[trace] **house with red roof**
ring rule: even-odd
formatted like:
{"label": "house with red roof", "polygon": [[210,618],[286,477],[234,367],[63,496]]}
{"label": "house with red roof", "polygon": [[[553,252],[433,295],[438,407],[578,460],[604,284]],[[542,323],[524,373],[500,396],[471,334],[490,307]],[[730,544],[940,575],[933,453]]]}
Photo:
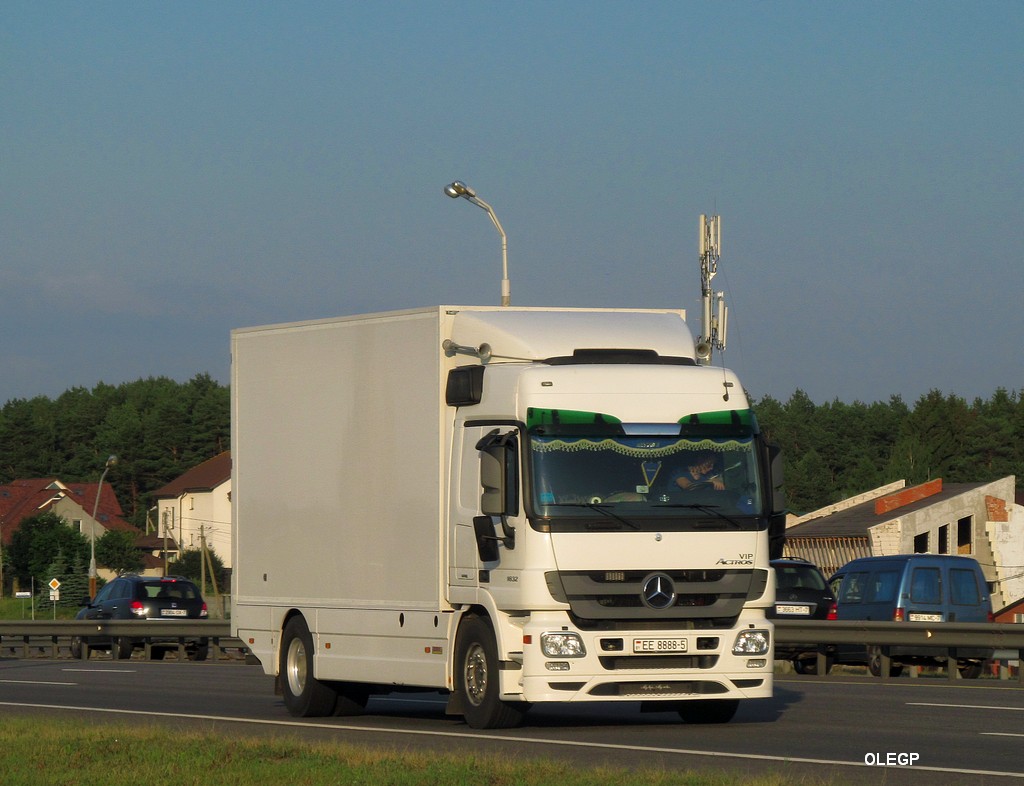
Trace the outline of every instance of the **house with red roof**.
{"label": "house with red roof", "polygon": [[[25,519],[49,512],[57,515],[88,539],[100,539],[107,531],[118,530],[138,535],[138,530],[123,518],[123,511],[111,485],[105,482],[100,486],[96,483],[65,483],[56,478],[18,479],[0,487],[0,543],[7,547]],[[116,574],[98,565],[98,574],[105,579],[111,579]]]}

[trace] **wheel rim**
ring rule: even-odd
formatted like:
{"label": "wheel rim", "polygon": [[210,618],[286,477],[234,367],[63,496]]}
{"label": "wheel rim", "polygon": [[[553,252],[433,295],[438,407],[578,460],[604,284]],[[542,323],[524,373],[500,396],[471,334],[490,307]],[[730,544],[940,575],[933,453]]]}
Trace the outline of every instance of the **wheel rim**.
{"label": "wheel rim", "polygon": [[286,660],[286,678],[290,692],[295,696],[301,696],[305,687],[307,676],[307,666],[305,649],[301,640],[296,638],[290,642]]}
{"label": "wheel rim", "polygon": [[473,643],[468,649],[465,660],[464,677],[466,698],[475,706],[480,706],[486,696],[488,679],[486,657],[483,647],[478,643]]}

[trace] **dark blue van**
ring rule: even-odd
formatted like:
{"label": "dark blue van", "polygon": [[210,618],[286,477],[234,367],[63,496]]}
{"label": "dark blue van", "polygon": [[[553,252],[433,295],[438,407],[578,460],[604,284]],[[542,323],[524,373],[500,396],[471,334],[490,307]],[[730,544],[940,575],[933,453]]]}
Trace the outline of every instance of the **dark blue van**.
{"label": "dark blue van", "polygon": [[[836,592],[837,620],[859,620],[938,623],[951,622],[971,623],[992,622],[992,608],[987,584],[979,564],[970,557],[926,554],[910,554],[861,558],[852,561],[839,570],[829,581]],[[936,648],[890,647],[890,675],[899,676],[905,664],[945,664],[946,651]],[[875,676],[881,675],[881,654],[878,647],[841,647],[836,660],[843,663],[864,662]],[[958,649],[956,653],[958,668],[962,676],[972,678],[980,675],[984,661],[992,656],[992,650]]]}

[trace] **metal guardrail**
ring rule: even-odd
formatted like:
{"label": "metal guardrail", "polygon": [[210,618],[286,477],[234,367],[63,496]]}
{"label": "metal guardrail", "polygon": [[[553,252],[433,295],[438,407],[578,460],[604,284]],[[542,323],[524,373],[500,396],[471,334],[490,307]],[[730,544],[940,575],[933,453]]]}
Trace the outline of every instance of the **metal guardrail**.
{"label": "metal guardrail", "polygon": [[[202,638],[208,638],[211,656],[218,660],[226,649],[247,651],[246,645],[239,639],[232,636],[230,623],[226,621],[162,620],[101,620],[11,621],[0,621],[0,654],[5,648],[22,649],[22,657],[29,657],[32,648],[41,648],[38,641],[47,639],[52,658],[57,658],[61,647],[70,649],[72,638],[98,637],[115,639],[119,637],[141,638],[146,641],[146,657],[150,657],[150,644],[152,640],[177,641],[179,654],[184,655],[187,641]],[[84,645],[82,656],[88,659],[89,647]],[[111,656],[116,658],[116,648],[111,647]]]}
{"label": "metal guardrail", "polygon": [[[998,660],[1024,660],[1024,625],[1012,623],[938,623],[843,620],[775,620],[775,641],[785,644],[807,645],[809,651],[817,651],[817,674],[825,674],[827,658],[825,649],[828,645],[847,644],[877,646],[880,650],[882,679],[889,679],[890,660],[889,651],[891,647],[911,647],[937,652],[937,657],[945,657],[949,680],[957,679],[956,649],[975,649],[992,650]],[[1024,686],[1024,668],[1018,668],[1020,682]]]}
{"label": "metal guardrail", "polygon": [[[826,658],[825,649],[828,645],[849,644],[878,646],[881,650],[883,679],[887,679],[889,662],[888,649],[895,646],[906,646],[945,651],[950,679],[956,679],[955,656],[957,648],[991,649],[1002,659],[1024,659],[1024,624],[944,623],[849,621],[774,620],[776,641],[783,644],[800,644],[818,653],[818,673],[824,673]],[[200,621],[189,620],[89,621],[0,621],[0,652],[7,647],[19,647],[12,640],[19,642],[26,658],[34,640],[49,638],[52,656],[56,657],[60,645],[69,648],[71,638],[95,636],[108,637],[129,636],[133,638],[177,639],[182,653],[187,639],[209,638],[212,655],[217,659],[224,649],[248,650],[245,643],[231,635],[231,622],[218,620]],[[1020,668],[1020,681],[1024,685],[1024,668]]]}
{"label": "metal guardrail", "polygon": [[1010,623],[936,623],[845,620],[822,621],[800,620],[774,620],[777,642],[789,644],[807,643],[818,644],[862,644],[899,646],[966,647],[1018,650],[1024,650],[1024,624]]}

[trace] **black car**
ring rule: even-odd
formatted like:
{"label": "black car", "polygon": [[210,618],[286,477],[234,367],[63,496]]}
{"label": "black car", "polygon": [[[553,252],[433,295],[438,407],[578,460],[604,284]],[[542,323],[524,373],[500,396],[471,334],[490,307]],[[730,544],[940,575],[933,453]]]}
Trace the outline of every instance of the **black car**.
{"label": "black car", "polygon": [[[92,599],[83,598],[83,608],[75,618],[79,620],[143,620],[208,619],[207,605],[195,584],[183,577],[156,577],[125,574],[104,585]],[[130,658],[134,649],[145,645],[145,638],[109,637],[73,637],[71,648],[73,657],[81,658],[83,642],[91,649],[114,649],[117,657],[123,659]],[[202,637],[186,640],[185,644],[187,657],[191,660],[204,660],[208,653],[208,638]],[[177,638],[160,639],[149,636],[152,658],[161,659],[167,650],[179,647]]]}
{"label": "black car", "polygon": [[[774,608],[768,611],[769,619],[797,619],[820,620],[836,619],[837,609],[835,598],[831,588],[819,568],[807,560],[790,557],[770,561],[776,576],[776,596]],[[782,660],[790,660],[796,672],[802,674],[812,674],[816,672],[816,647],[811,644],[775,644],[775,658]],[[830,667],[835,647],[830,647],[826,652],[827,662]]]}

